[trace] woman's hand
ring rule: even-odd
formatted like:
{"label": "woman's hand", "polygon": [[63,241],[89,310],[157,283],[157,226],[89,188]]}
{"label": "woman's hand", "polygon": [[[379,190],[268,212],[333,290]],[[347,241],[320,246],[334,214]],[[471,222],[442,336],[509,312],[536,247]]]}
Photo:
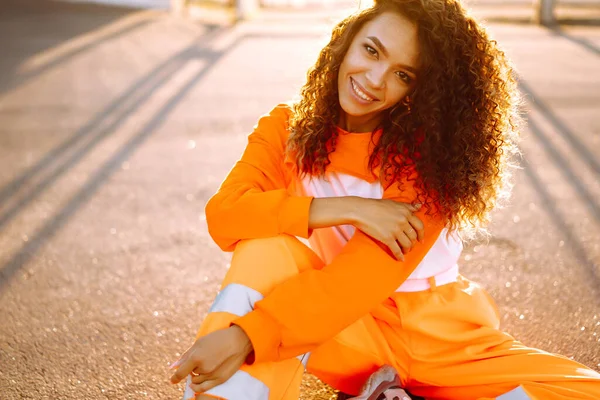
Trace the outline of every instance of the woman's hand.
{"label": "woman's hand", "polygon": [[384,199],[372,199],[357,197],[352,200],[358,202],[355,208],[352,219],[352,224],[366,234],[388,246],[391,251],[397,259],[404,261],[404,256],[413,246],[417,240],[422,241],[424,237],[424,226],[421,220],[413,214],[420,209],[420,205],[415,205]]}
{"label": "woman's hand", "polygon": [[171,379],[172,384],[178,383],[192,373],[192,380],[191,389],[198,393],[202,393],[228,380],[243,364],[247,357],[253,350],[252,345],[247,335],[240,327],[234,325],[229,328],[216,331],[200,338],[187,350],[179,360],[172,365],[170,369],[177,368]]}

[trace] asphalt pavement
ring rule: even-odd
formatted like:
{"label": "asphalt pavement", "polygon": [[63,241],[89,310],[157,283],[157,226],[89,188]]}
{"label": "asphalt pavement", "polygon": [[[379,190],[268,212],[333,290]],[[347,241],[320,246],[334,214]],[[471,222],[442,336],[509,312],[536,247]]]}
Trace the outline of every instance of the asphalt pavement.
{"label": "asphalt pavement", "polygon": [[[190,343],[216,292],[230,260],[209,238],[202,209],[243,149],[246,137],[260,115],[296,94],[340,10],[310,15],[268,15],[234,26],[212,25],[170,15],[164,11],[27,0],[0,4],[0,377],[0,399],[179,399],[182,388],[169,385],[167,367]],[[503,317],[501,326],[526,344],[566,355],[600,371],[600,18],[587,11],[583,19],[552,30],[532,25],[510,13],[491,12],[489,7],[479,10],[489,18],[489,28],[514,61],[522,79],[521,88],[528,101],[528,128],[524,131],[522,168],[517,171],[511,204],[494,212],[490,241],[468,244],[461,259],[462,273],[484,285],[496,299]],[[302,399],[330,399],[333,392],[310,376],[305,379]]]}

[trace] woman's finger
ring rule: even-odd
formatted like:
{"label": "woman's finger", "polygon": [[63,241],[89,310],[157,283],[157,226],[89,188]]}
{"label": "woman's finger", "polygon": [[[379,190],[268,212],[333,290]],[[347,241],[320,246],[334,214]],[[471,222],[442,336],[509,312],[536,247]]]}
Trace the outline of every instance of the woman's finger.
{"label": "woman's finger", "polygon": [[411,226],[406,230],[404,232],[411,242],[411,248],[417,242],[418,236],[417,231]]}
{"label": "woman's finger", "polygon": [[188,359],[188,360],[183,361],[179,367],[171,377],[170,381],[172,382],[170,383],[176,384],[187,377],[196,367],[195,363]]}
{"label": "woman's finger", "polygon": [[205,373],[204,376],[197,378],[195,383],[192,377],[192,385],[189,387],[197,393],[202,393],[207,391],[218,385],[222,384],[232,377],[239,369],[245,360],[245,356],[234,355],[228,358],[216,368],[209,373]]}
{"label": "woman's finger", "polygon": [[190,388],[198,395],[199,395],[225,382],[220,379],[212,379],[210,380],[206,380],[199,384],[194,384],[193,382],[190,386]]}
{"label": "woman's finger", "polygon": [[418,203],[416,204],[405,203],[410,211],[412,212],[416,212],[420,209],[422,205]]}
{"label": "woman's finger", "polygon": [[195,375],[197,374],[192,374],[191,377],[192,384],[200,384],[208,380],[212,379],[209,375],[205,374],[201,374]]}
{"label": "woman's finger", "polygon": [[169,366],[169,369],[175,369],[182,365],[190,356],[190,355],[193,350],[193,346],[190,346],[179,358],[178,360],[173,363]]}
{"label": "woman's finger", "polygon": [[396,235],[396,240],[398,243],[402,248],[403,254],[407,254],[411,249],[412,247],[412,243],[411,241],[404,231],[400,232]]}
{"label": "woman's finger", "polygon": [[416,232],[418,241],[423,241],[425,232],[424,231],[424,225],[420,218],[417,217],[413,215],[412,215],[407,218],[410,225]]}
{"label": "woman's finger", "polygon": [[386,241],[385,243],[388,247],[396,259],[401,260],[399,261],[404,261],[404,256],[402,250],[394,237],[393,239]]}
{"label": "woman's finger", "polygon": [[184,360],[184,359],[183,355],[181,358],[173,363],[169,366],[169,369],[173,369],[176,368],[182,364]]}

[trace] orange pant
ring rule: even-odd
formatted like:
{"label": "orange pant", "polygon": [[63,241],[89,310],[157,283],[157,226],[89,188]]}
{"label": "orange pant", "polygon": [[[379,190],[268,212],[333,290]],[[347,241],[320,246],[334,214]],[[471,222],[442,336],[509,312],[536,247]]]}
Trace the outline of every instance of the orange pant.
{"label": "orange pant", "polygon": [[[430,399],[495,399],[524,398],[550,400],[559,399],[600,399],[600,374],[566,358],[526,347],[498,329],[498,314],[490,297],[480,286],[462,277],[457,281],[425,291],[395,293],[382,305],[307,355],[279,362],[246,365],[226,383],[208,392],[212,396],[230,399],[282,400],[297,399],[304,368],[335,388],[356,395],[369,375],[384,363],[394,366],[402,377],[404,386],[414,394]],[[259,300],[280,282],[309,268],[323,268],[323,263],[313,251],[294,237],[283,235],[274,238],[246,240],[238,244],[221,290],[197,337],[228,326],[232,320],[250,311],[254,302]],[[518,387],[525,397],[503,395]],[[189,387],[185,398],[194,398]]]}

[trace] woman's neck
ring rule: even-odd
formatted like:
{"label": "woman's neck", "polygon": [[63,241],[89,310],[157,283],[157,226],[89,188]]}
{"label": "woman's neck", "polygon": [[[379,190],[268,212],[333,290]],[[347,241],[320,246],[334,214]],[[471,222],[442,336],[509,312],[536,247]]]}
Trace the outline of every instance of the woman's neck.
{"label": "woman's neck", "polygon": [[344,112],[342,112],[338,123],[338,127],[348,132],[353,133],[358,133],[373,132],[379,125],[381,121],[380,115],[368,115],[357,117],[349,115]]}

